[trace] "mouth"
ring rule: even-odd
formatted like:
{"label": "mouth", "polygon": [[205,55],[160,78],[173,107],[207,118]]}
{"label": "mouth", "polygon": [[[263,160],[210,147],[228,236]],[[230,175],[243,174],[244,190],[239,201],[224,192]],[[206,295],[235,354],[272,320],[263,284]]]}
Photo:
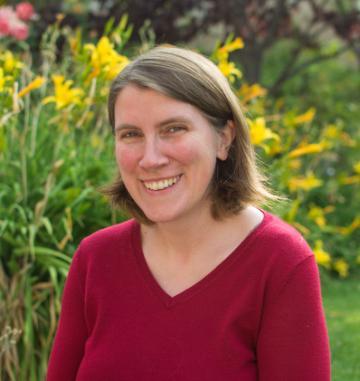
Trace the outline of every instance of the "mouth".
{"label": "mouth", "polygon": [[171,177],[157,181],[142,181],[146,189],[150,190],[151,191],[158,191],[162,190],[167,189],[174,186],[179,180],[181,176],[182,175],[178,175],[178,176]]}

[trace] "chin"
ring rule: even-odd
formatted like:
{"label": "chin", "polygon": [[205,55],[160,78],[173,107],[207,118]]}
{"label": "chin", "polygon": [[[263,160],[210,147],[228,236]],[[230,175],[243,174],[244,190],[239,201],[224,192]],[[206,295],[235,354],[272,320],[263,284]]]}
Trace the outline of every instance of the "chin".
{"label": "chin", "polygon": [[170,216],[164,215],[159,215],[145,214],[148,219],[153,223],[162,223],[171,222],[177,219],[175,218]]}
{"label": "chin", "polygon": [[169,211],[163,211],[159,213],[159,211],[149,211],[143,210],[143,211],[145,215],[151,222],[156,223],[161,223],[172,222],[176,220],[180,217],[177,213],[169,213]]}

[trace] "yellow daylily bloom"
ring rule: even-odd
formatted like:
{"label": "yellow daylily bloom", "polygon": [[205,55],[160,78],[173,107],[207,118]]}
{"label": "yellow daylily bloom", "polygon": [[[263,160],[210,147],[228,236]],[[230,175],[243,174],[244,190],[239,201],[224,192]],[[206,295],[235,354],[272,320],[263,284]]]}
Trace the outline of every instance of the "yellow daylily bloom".
{"label": "yellow daylily bloom", "polygon": [[21,97],[25,96],[27,94],[33,90],[40,88],[45,82],[46,80],[44,77],[38,76],[24,88],[18,93],[18,96]]}
{"label": "yellow daylily bloom", "polygon": [[360,175],[356,175],[352,176],[348,176],[340,179],[339,182],[340,184],[347,185],[351,185],[355,184],[360,183]]}
{"label": "yellow daylily bloom", "polygon": [[276,141],[280,141],[280,140],[279,136],[275,133],[273,133],[270,129],[266,127],[266,123],[265,118],[261,117],[259,117],[254,120],[247,119],[250,129],[250,136],[252,144],[256,145],[260,145],[265,141],[271,139],[275,139]]}
{"label": "yellow daylily bloom", "polygon": [[359,265],[360,265],[360,256],[359,254],[356,258],[355,263]]}
{"label": "yellow daylily bloom", "polygon": [[293,123],[296,124],[300,124],[307,123],[312,121],[316,113],[316,109],[313,107],[311,108],[310,108],[304,113],[295,117]]}
{"label": "yellow daylily bloom", "polygon": [[0,92],[6,91],[10,93],[12,93],[12,89],[10,86],[6,86],[6,82],[14,80],[13,79],[13,77],[8,75],[5,75],[4,69],[0,67]]}
{"label": "yellow daylily bloom", "polygon": [[317,143],[305,145],[297,148],[291,151],[288,156],[290,158],[294,158],[308,154],[317,153],[322,152],[327,145],[325,142],[320,142],[322,143]]}
{"label": "yellow daylily bloom", "polygon": [[324,227],[326,225],[326,221],[324,209],[321,208],[315,205],[312,205],[307,215],[312,220],[320,227]]}
{"label": "yellow daylily bloom", "polygon": [[310,230],[308,228],[301,224],[295,221],[291,223],[292,225],[293,226],[305,236],[309,234],[310,232]]}
{"label": "yellow daylily bloom", "polygon": [[[283,152],[283,148],[279,140],[275,140],[272,144],[270,148],[267,153],[270,155],[276,155],[282,152]],[[294,164],[295,166],[298,164]]]}
{"label": "yellow daylily bloom", "polygon": [[11,73],[16,69],[18,69],[22,67],[23,65],[21,62],[14,57],[13,53],[7,50],[7,51],[4,52],[0,57],[3,62],[3,67],[5,72]]}
{"label": "yellow daylily bloom", "polygon": [[289,168],[293,169],[291,170],[296,170],[300,168],[302,163],[300,159],[293,159],[295,160],[290,160],[288,164],[289,164]]}
{"label": "yellow daylily bloom", "polygon": [[229,56],[229,53],[243,48],[244,44],[243,40],[239,37],[237,37],[237,38],[232,41],[231,41],[220,47],[214,52],[213,57],[218,61],[227,61]]}
{"label": "yellow daylily bloom", "polygon": [[244,43],[242,39],[240,37],[236,37],[232,42],[230,42],[221,48],[224,49],[229,52],[233,52],[233,51],[241,49],[244,47]]}
{"label": "yellow daylily bloom", "polygon": [[0,68],[0,91],[1,93],[4,89],[5,85],[5,79],[4,72],[2,68]]}
{"label": "yellow daylily bloom", "polygon": [[348,235],[350,234],[357,229],[360,228],[360,216],[356,216],[352,222],[351,224],[346,227],[339,227],[336,229],[340,234],[344,235]]}
{"label": "yellow daylily bloom", "polygon": [[330,125],[329,125],[324,129],[322,134],[324,138],[330,139],[334,139],[338,138],[341,132],[341,131],[336,125],[332,124]]}
{"label": "yellow daylily bloom", "polygon": [[357,162],[353,165],[353,167],[355,172],[359,174],[360,174],[360,161],[359,161]]}
{"label": "yellow daylily bloom", "polygon": [[241,71],[237,68],[233,62],[223,61],[221,61],[218,65],[218,67],[225,77],[227,77],[231,83],[235,81],[236,78],[240,78],[243,76],[242,75]]}
{"label": "yellow daylily bloom", "polygon": [[68,79],[66,82],[64,76],[60,75],[53,75],[52,78],[55,88],[55,95],[47,97],[43,99],[43,104],[46,104],[52,102],[56,103],[56,109],[61,109],[71,104],[81,104],[81,97],[83,94],[83,90],[79,88],[71,88],[73,81]]}
{"label": "yellow daylily bloom", "polygon": [[349,274],[349,264],[343,259],[339,259],[335,261],[333,265],[334,268],[338,273],[341,278],[344,278],[348,276]]}
{"label": "yellow daylily bloom", "polygon": [[311,172],[304,177],[300,177],[296,178],[294,177],[289,180],[288,185],[288,186],[291,191],[295,191],[300,189],[304,190],[308,190],[321,186],[323,183],[323,181],[319,179]]}
{"label": "yellow daylily bloom", "polygon": [[118,54],[115,50],[113,46],[108,37],[104,36],[100,38],[100,39],[97,45],[89,44],[85,44],[85,50],[91,51],[91,64],[93,69],[89,77],[91,79],[98,76],[103,72],[106,79],[110,80],[114,79],[119,72],[129,63],[129,59],[125,56]]}
{"label": "yellow daylily bloom", "polygon": [[266,95],[267,91],[266,89],[262,87],[258,84],[249,85],[247,84],[243,84],[238,92],[238,94],[242,99],[243,102],[246,103],[255,98]]}
{"label": "yellow daylily bloom", "polygon": [[347,133],[346,132],[342,132],[339,137],[342,143],[349,147],[355,147],[357,144],[355,140]]}
{"label": "yellow daylily bloom", "polygon": [[320,240],[316,240],[315,245],[315,247],[313,249],[314,254],[317,264],[322,266],[328,269],[330,268],[331,258],[330,254],[323,249],[323,242]]}

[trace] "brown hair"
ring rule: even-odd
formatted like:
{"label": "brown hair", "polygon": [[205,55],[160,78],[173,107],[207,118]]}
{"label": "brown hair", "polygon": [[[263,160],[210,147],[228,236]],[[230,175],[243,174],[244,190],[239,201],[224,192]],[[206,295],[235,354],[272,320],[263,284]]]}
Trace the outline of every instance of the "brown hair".
{"label": "brown hair", "polygon": [[[120,91],[130,84],[154,90],[172,98],[191,104],[201,111],[217,131],[222,129],[230,119],[235,124],[235,137],[229,149],[228,156],[225,161],[217,160],[213,180],[210,188],[211,206],[211,211],[213,218],[218,219],[237,213],[248,204],[259,205],[268,200],[282,199],[267,189],[265,177],[260,173],[256,165],[255,152],[250,140],[248,127],[237,98],[226,79],[214,63],[203,56],[193,51],[177,47],[159,46],[141,55],[121,71],[111,85],[108,101],[108,108],[109,118],[113,131],[115,126],[114,114],[115,102]],[[131,214],[142,223],[151,223],[134,201],[128,192],[119,175],[113,184],[107,187],[104,192],[110,197],[112,204]]]}

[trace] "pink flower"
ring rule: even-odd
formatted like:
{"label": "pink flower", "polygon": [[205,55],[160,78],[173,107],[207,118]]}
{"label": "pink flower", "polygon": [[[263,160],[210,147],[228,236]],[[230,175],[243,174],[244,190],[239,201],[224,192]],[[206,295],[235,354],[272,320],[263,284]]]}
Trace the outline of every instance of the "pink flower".
{"label": "pink flower", "polygon": [[8,21],[4,18],[0,18],[0,36],[4,35],[8,35],[10,30]]}
{"label": "pink flower", "polygon": [[19,3],[16,7],[16,13],[19,18],[20,19],[24,21],[29,21],[27,20],[31,19],[34,14],[34,9],[32,5],[28,2],[21,2],[23,3]]}
{"label": "pink flower", "polygon": [[[33,9],[30,3],[20,3],[15,12],[13,8],[8,6],[0,7],[0,37],[5,36],[11,36],[19,40],[24,40],[28,37],[29,33],[29,29],[27,25],[18,17],[18,7],[23,6],[22,14],[21,17],[31,17],[33,14]],[[31,9],[31,15],[30,12],[30,7]]]}
{"label": "pink flower", "polygon": [[17,18],[15,13],[11,7],[6,6],[4,7],[0,7],[0,36],[5,35],[9,35],[10,31],[10,26],[13,20]]}
{"label": "pink flower", "polygon": [[27,25],[19,21],[11,25],[10,32],[10,34],[18,40],[24,40],[28,37],[29,33],[29,30]]}

